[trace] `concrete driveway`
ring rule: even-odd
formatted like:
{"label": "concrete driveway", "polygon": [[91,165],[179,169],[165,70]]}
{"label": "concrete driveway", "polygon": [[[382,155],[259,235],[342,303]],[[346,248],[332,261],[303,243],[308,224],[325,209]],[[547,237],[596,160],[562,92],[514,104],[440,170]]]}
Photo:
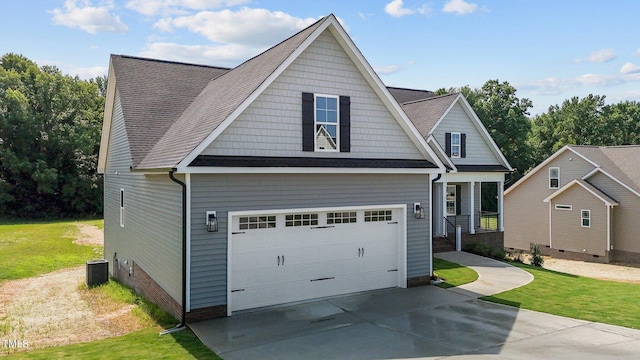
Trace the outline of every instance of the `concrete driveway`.
{"label": "concrete driveway", "polygon": [[[447,290],[432,286],[404,289],[393,289],[333,298],[320,301],[275,308],[192,324],[191,328],[202,341],[224,359],[410,359],[425,358],[476,359],[480,358],[515,359],[637,359],[640,353],[640,331],[567,318],[481,301],[476,298],[501,288],[517,287],[517,282],[529,282],[528,273],[502,263],[468,254],[450,253],[449,258],[473,267],[481,275],[474,287],[471,283],[464,288]],[[499,274],[505,274],[505,282],[499,282]]]}

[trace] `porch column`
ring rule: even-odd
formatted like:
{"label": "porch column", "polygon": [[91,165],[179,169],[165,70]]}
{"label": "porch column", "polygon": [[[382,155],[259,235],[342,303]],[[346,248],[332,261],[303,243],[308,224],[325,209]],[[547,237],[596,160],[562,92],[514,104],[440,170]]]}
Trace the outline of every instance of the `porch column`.
{"label": "porch column", "polygon": [[504,232],[504,209],[503,205],[504,189],[504,181],[499,181],[498,184],[497,195],[498,193],[498,227],[500,232]]}
{"label": "porch column", "polygon": [[475,198],[475,181],[471,181],[469,187],[469,202],[470,206],[469,229],[469,234],[475,234],[475,211],[474,213],[475,206],[474,202]]}
{"label": "porch column", "polygon": [[442,211],[440,214],[441,219],[440,220],[443,226],[442,231],[443,236],[448,236],[446,219],[447,209],[446,205],[447,193],[447,182],[443,180],[442,187],[443,185],[442,197],[441,202],[442,200]]}

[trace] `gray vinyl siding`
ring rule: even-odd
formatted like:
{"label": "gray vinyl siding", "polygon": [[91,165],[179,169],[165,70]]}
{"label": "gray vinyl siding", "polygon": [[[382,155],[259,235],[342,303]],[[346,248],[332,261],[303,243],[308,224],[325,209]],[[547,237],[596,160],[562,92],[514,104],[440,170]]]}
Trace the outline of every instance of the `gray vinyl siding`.
{"label": "gray vinyl siding", "polygon": [[609,177],[601,173],[598,173],[587,179],[587,181],[618,202],[618,206],[613,207],[612,214],[612,240],[611,244],[615,250],[640,253],[640,223],[638,220],[638,214],[640,214],[640,198],[636,195]]}
{"label": "gray vinyl siding", "polygon": [[491,149],[490,144],[486,142],[478,129],[474,124],[472,120],[459,103],[456,103],[446,116],[434,130],[433,135],[440,145],[446,152],[445,143],[445,134],[453,132],[466,133],[466,158],[452,158],[453,163],[459,165],[502,165],[502,163]]}
{"label": "gray vinyl siding", "polygon": [[[607,214],[606,207],[602,201],[590,193],[579,185],[574,185],[553,199],[551,203],[551,209],[552,213],[551,220],[552,227],[551,236],[551,240],[552,248],[581,253],[592,254],[602,256],[606,256],[607,236]],[[581,209],[590,210],[590,227],[581,227]],[[555,204],[572,205],[572,210],[555,210]]]}
{"label": "gray vinyl siding", "polygon": [[[195,309],[226,304],[227,284],[227,224],[229,211],[269,210],[279,209],[398,204],[407,204],[407,273],[409,278],[429,275],[431,254],[430,249],[429,218],[415,219],[413,212],[413,202],[429,203],[429,175],[349,175],[327,174],[227,174],[193,174],[191,178],[191,309]],[[219,232],[207,233],[203,221],[206,210],[217,210],[219,222]]]}
{"label": "gray vinyl siding", "polygon": [[[332,35],[327,31],[321,35],[202,153],[210,155],[272,156],[302,156],[325,157],[424,159],[422,155]],[[303,91],[320,94],[350,96],[351,104],[351,151],[347,153],[325,152],[302,152],[302,126],[301,95]]]}
{"label": "gray vinyl siding", "polygon": [[[115,252],[121,263],[125,260],[136,263],[177,301],[181,303],[181,228],[182,224],[181,213],[181,187],[170,180],[167,174],[157,175],[146,175],[130,172],[129,168],[132,164],[119,96],[116,92],[109,147],[104,178],[104,206],[105,258],[109,260],[111,273],[113,273],[113,257]],[[124,227],[120,227],[120,189],[124,189]]]}
{"label": "gray vinyl siding", "polygon": [[544,245],[549,245],[549,204],[542,201],[557,190],[549,188],[549,167],[560,167],[560,188],[576,178],[580,178],[592,170],[593,166],[570,151],[566,150],[544,167],[534,169],[535,173],[504,196],[504,241],[505,247],[528,250],[531,242]]}

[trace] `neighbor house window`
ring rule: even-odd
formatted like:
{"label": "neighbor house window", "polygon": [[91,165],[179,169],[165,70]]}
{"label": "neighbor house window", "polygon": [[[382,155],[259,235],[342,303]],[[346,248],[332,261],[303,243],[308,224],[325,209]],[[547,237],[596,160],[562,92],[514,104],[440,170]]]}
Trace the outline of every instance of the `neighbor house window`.
{"label": "neighbor house window", "polygon": [[552,167],[550,168],[549,169],[549,188],[552,189],[557,189],[559,188],[560,178],[560,169],[557,167]]}
{"label": "neighbor house window", "polygon": [[590,227],[590,210],[581,209],[581,226],[584,227]]}
{"label": "neighbor house window", "polygon": [[451,157],[454,158],[460,158],[461,154],[461,134],[459,133],[451,133]]}
{"label": "neighbor house window", "polygon": [[339,147],[339,117],[338,96],[322,95],[315,95],[315,151],[337,151]]}
{"label": "neighbor house window", "polygon": [[456,203],[457,203],[456,186],[454,185],[449,185],[451,186],[447,186],[446,199],[446,212],[448,216],[454,216],[457,214]]}
{"label": "neighbor house window", "polygon": [[119,205],[119,212],[120,226],[123,227],[124,227],[124,189],[120,189],[119,194],[120,201]]}

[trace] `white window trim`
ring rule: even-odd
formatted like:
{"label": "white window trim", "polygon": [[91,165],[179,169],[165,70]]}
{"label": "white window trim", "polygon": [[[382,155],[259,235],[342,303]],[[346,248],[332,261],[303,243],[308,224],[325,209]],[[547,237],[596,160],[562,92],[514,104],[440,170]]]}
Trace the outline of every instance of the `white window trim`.
{"label": "white window trim", "polygon": [[119,214],[120,226],[124,228],[124,189],[121,188],[119,191]]}
{"label": "white window trim", "polygon": [[[590,228],[591,222],[591,214],[590,210],[586,209],[581,209],[581,217],[580,224],[581,222],[581,227]],[[584,224],[584,220],[587,219],[588,221],[588,226],[585,226]],[[584,217],[584,212],[587,212],[588,216],[589,217]]]}
{"label": "white window trim", "polygon": [[[451,135],[451,142],[450,147],[451,158],[461,158],[461,152],[462,148],[461,146],[462,140],[461,133],[459,132],[452,132]],[[457,135],[458,139],[458,144],[454,145],[454,135]],[[454,146],[457,146],[458,150],[457,155],[454,155],[454,151],[453,150]]]}
{"label": "white window trim", "polygon": [[[336,95],[322,94],[314,94],[314,152],[340,152],[340,97]],[[332,98],[336,99],[336,117],[337,115],[335,126],[336,124],[336,140],[335,144],[337,149],[318,149],[316,141],[317,139],[317,127],[318,125],[316,117],[317,113],[317,98],[319,97]],[[324,123],[329,124],[333,125],[333,123]]]}
{"label": "white window trim", "polygon": [[[456,216],[457,214],[457,198],[458,194],[457,193],[457,189],[456,185],[447,185],[445,195],[445,211],[447,216]],[[447,203],[450,201],[447,199],[449,191],[449,188],[453,188],[454,190],[455,197],[453,201],[454,206],[453,207],[453,213],[449,213]]]}
{"label": "white window trim", "polygon": [[559,204],[555,204],[555,208],[556,210],[571,211],[572,209],[572,205]]}
{"label": "white window trim", "polygon": [[[549,174],[548,183],[549,189],[559,189],[560,187],[560,168],[558,167],[549,167]],[[556,187],[552,187],[551,184],[552,177],[551,176],[552,169],[556,169],[557,171],[557,180],[558,184]]]}

